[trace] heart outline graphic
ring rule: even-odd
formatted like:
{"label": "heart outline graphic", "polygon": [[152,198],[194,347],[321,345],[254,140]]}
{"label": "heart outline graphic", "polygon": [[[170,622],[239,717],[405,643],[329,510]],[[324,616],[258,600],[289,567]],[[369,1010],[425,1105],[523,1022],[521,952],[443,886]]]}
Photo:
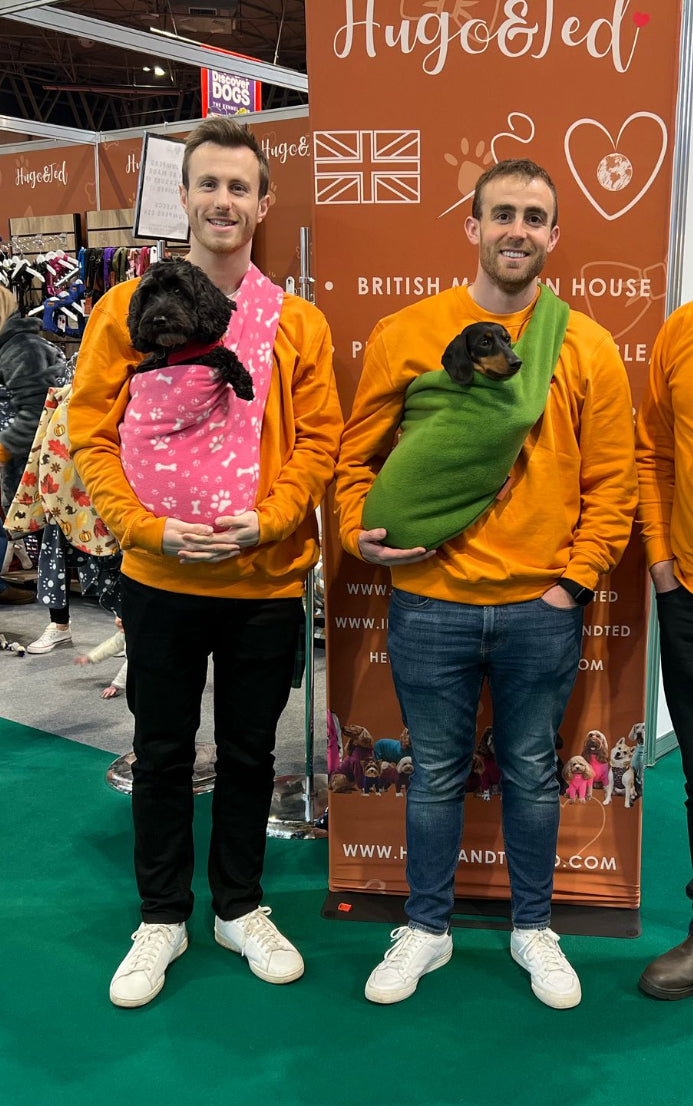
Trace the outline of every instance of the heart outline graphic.
{"label": "heart outline graphic", "polygon": [[[627,118],[620,129],[615,142],[609,131],[599,121],[588,118],[583,118],[576,121],[571,125],[566,133],[564,141],[564,150],[569,167],[580,189],[595,209],[608,221],[613,221],[624,215],[639,202],[649,189],[660,169],[666,152],[668,137],[667,127],[661,117],[651,112],[636,112]],[[584,184],[575,166],[570,151],[570,139],[575,130],[581,125],[590,125],[596,127],[604,133],[612,145],[614,152],[617,151],[618,144],[626,128],[634,121],[640,118],[648,118],[654,120],[659,126],[662,136],[662,143],[656,164],[650,176],[638,193],[629,203],[618,211],[612,214],[607,213],[593,196]]]}

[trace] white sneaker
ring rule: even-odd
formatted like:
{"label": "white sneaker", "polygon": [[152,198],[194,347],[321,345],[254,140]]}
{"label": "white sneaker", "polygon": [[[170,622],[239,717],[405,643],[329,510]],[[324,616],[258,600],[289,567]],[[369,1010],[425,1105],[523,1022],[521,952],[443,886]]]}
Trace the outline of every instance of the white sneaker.
{"label": "white sneaker", "polygon": [[513,959],[522,967],[530,973],[532,990],[537,997],[548,1006],[557,1009],[567,1009],[578,1005],[581,1000],[581,987],[577,975],[560,948],[558,935],[548,927],[544,929],[512,930],[510,950]]}
{"label": "white sneaker", "polygon": [[181,956],[188,947],[188,939],[185,923],[169,924],[143,923],[132,935],[133,946],[118,968],[112,979],[110,987],[110,1001],[117,1006],[131,1008],[145,1005],[159,993],[164,985],[166,969],[171,962]]}
{"label": "white sneaker", "polygon": [[47,628],[39,638],[27,646],[27,652],[33,654],[44,654],[53,650],[57,645],[72,643],[71,624],[68,624],[67,629],[60,628],[57,624],[51,622]]}
{"label": "white sneaker", "polygon": [[378,964],[369,977],[365,989],[365,997],[375,1003],[388,1004],[400,1001],[413,994],[422,976],[446,964],[452,956],[453,944],[451,934],[436,935],[404,925],[392,931],[391,937],[395,943],[388,949],[383,960]]}
{"label": "white sneaker", "polygon": [[299,952],[280,932],[268,916],[272,912],[269,907],[261,906],[246,914],[231,921],[223,921],[216,916],[214,936],[218,944],[245,957],[252,972],[261,979],[274,984],[285,984],[297,979],[304,974],[304,962]]}

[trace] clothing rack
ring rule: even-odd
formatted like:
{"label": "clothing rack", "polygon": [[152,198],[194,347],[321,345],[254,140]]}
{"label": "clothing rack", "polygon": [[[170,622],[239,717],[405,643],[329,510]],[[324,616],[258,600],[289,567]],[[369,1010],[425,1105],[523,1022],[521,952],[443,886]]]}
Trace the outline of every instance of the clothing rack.
{"label": "clothing rack", "polygon": [[80,307],[81,296],[75,283],[80,276],[77,258],[82,239],[80,216],[76,213],[47,216],[18,217],[9,219],[10,240],[0,252],[0,279],[16,296],[20,312],[24,316],[40,316],[45,336],[61,347],[68,358],[75,351],[83,326],[83,317]]}

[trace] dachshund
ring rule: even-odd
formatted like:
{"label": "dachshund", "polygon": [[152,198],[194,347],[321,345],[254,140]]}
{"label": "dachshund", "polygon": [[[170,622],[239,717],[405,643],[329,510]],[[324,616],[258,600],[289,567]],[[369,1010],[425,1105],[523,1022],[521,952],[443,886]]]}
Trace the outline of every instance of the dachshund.
{"label": "dachshund", "polygon": [[478,322],[469,325],[451,341],[442,355],[442,365],[452,380],[464,386],[471,385],[475,369],[492,380],[505,380],[515,375],[523,362],[512,350],[510,334],[499,324]]}
{"label": "dachshund", "polygon": [[138,372],[160,369],[167,364],[169,355],[183,350],[186,345],[194,343],[197,352],[191,351],[190,362],[215,368],[240,399],[252,400],[254,395],[251,377],[234,352],[220,344],[236,305],[213,283],[201,268],[183,259],[173,259],[155,263],[143,275],[131,299],[127,323],[133,347],[140,352],[151,354],[138,367]]}

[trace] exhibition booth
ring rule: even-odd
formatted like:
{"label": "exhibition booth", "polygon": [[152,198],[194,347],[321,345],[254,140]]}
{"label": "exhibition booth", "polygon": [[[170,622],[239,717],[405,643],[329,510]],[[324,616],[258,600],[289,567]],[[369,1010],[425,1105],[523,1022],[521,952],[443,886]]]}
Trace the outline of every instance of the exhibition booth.
{"label": "exhibition booth", "polygon": [[[270,159],[272,212],[257,235],[252,259],[277,285],[312,297],[331,323],[339,395],[348,414],[359,379],[367,337],[378,320],[426,296],[472,280],[477,261],[462,232],[480,172],[505,158],[527,157],[550,169],[559,195],[561,240],[542,278],[557,294],[613,333],[628,372],[636,409],[642,395],[653,341],[666,316],[693,293],[693,236],[686,233],[691,204],[688,165],[691,118],[691,11],[676,0],[661,0],[651,12],[636,11],[628,0],[593,0],[573,5],[488,3],[470,15],[451,4],[393,0],[334,3],[306,0],[310,107],[251,112],[244,115]],[[329,496],[322,515],[328,719],[306,698],[306,728],[326,743],[329,778],[329,892],[324,914],[380,916],[387,901],[397,919],[406,889],[405,806],[410,758],[390,674],[386,640],[389,576],[342,552]],[[601,734],[609,751],[622,739],[634,760],[636,799],[616,793],[609,804],[598,784],[587,803],[570,802],[563,784],[554,898],[565,932],[638,934],[644,768],[674,744],[660,686],[656,626],[649,623],[649,581],[638,533],[634,534],[623,561],[600,585],[586,617],[577,684],[557,740],[558,767],[584,752],[590,735]],[[0,219],[7,270],[40,270],[50,252],[76,259],[84,248],[103,288],[132,274],[117,264],[124,251],[150,250],[153,241],[136,235],[134,223],[144,132],[133,129],[64,139],[38,127],[37,139],[0,148]],[[456,882],[461,926],[488,914],[505,924],[509,892],[500,821],[501,793],[486,740],[493,718],[485,696],[478,719],[480,769],[466,800],[466,822]],[[90,292],[87,266],[84,294],[53,313],[49,337],[71,353],[78,349]],[[150,127],[148,133],[183,139],[198,120]],[[50,298],[33,276],[25,309],[39,313]],[[312,228],[311,278],[300,255],[301,228]],[[307,810],[316,816],[310,742],[306,754]],[[399,743],[399,757],[378,759],[377,742]],[[364,762],[375,761],[377,785],[364,783]]]}

